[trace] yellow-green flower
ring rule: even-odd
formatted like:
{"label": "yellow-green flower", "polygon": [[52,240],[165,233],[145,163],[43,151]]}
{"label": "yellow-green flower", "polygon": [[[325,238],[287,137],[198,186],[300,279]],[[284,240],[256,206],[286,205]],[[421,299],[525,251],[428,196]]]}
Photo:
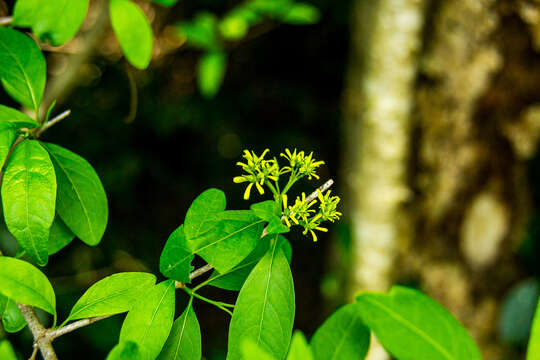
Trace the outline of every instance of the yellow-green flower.
{"label": "yellow-green flower", "polygon": [[320,202],[320,213],[323,220],[324,221],[328,220],[332,222],[339,219],[342,214],[341,212],[337,211],[337,205],[340,201],[340,198],[337,196],[330,196],[332,190],[328,190],[324,196],[319,189],[317,195]]}

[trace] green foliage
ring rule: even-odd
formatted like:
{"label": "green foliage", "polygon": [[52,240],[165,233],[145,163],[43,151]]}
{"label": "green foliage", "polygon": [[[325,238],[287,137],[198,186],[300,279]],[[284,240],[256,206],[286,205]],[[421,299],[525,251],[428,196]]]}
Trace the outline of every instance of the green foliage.
{"label": "green foliage", "polygon": [[278,247],[277,236],[274,236],[273,243],[267,253],[255,267],[250,274],[239,293],[229,330],[229,346],[227,360],[242,359],[242,342],[248,339],[276,358],[281,359],[287,354],[291,337],[295,311],[294,285],[288,262],[282,250]]}
{"label": "green foliage", "polygon": [[177,0],[150,0],[153,2],[159,4],[163,6],[170,7],[177,3],[179,1]]}
{"label": "green foliage", "polygon": [[535,314],[532,326],[527,353],[527,360],[538,360],[540,357],[540,300],[538,300]]}
{"label": "green foliage", "polygon": [[46,76],[46,67],[44,58],[39,48],[31,38],[15,30],[8,28],[0,28],[0,70],[0,78],[6,92],[19,102],[27,107],[37,111],[41,102],[45,86]]}
{"label": "green foliage", "polygon": [[[2,324],[5,331],[9,333],[15,333],[20,331],[26,326],[26,322],[16,303],[12,300],[1,295],[0,296],[0,316],[2,319]],[[2,306],[2,302],[5,304]]]}
{"label": "green foliage", "polygon": [[110,0],[110,9],[111,23],[121,48],[127,59],[132,65],[140,69],[144,69],[149,65],[153,51],[153,33],[149,23],[141,9],[135,4],[129,0]]}
{"label": "green foliage", "polygon": [[165,344],[161,353],[158,358],[158,360],[197,360],[201,359],[202,355],[201,335],[200,328],[196,315],[193,309],[193,298],[191,298],[186,308],[180,317],[177,318],[174,323],[170,334]]}
{"label": "green foliage", "polygon": [[137,344],[139,348],[139,359],[144,360],[151,360],[156,358],[159,354],[168,337],[170,331],[173,324],[175,305],[175,290],[174,281],[169,280],[153,286],[138,299],[129,312],[123,324],[120,335],[120,343],[125,342],[133,342]]}
{"label": "green foliage", "polygon": [[70,315],[66,321],[101,316],[118,314],[129,311],[133,305],[145,292],[149,288],[155,284],[156,278],[154,275],[147,273],[131,272],[125,273],[118,273],[105,278],[92,285],[77,302],[72,309]]}
{"label": "green foliage", "polygon": [[246,339],[246,340],[242,342],[242,355],[244,360],[275,360],[275,358],[269,354],[258,345],[250,339]]}
{"label": "green foliage", "polygon": [[168,278],[187,283],[191,283],[189,275],[193,268],[194,267],[190,265],[194,258],[193,252],[189,249],[184,231],[184,225],[182,225],[169,236],[160,258],[160,270],[162,274]]}
{"label": "green foliage", "polygon": [[55,214],[55,209],[57,185],[54,168],[47,151],[35,140],[26,140],[16,147],[6,167],[1,190],[5,221],[8,228],[28,255],[41,266],[46,265],[48,261],[48,242],[50,230]]}
{"label": "green foliage", "polygon": [[49,40],[53,45],[61,45],[73,38],[79,29],[86,15],[89,1],[87,0],[49,0],[45,1],[35,0],[18,0],[15,5],[13,16],[13,25],[20,27],[31,27],[33,31],[41,40],[45,41]]}
{"label": "green foliage", "polygon": [[140,360],[141,357],[137,343],[130,341],[124,341],[126,342],[121,342],[114,347],[109,354],[105,360],[121,360],[125,359],[136,360]]}
{"label": "green foliage", "polygon": [[[357,359],[366,357],[371,329],[385,348],[399,359],[480,359],[480,353],[471,338],[452,316],[431,299],[414,290],[396,287],[388,294],[360,293],[356,303],[344,306],[331,316],[313,336],[310,346],[299,330],[292,336],[295,308],[295,291],[290,266],[293,251],[289,241],[279,234],[290,232],[290,227],[299,226],[316,241],[316,231],[328,231],[323,222],[335,222],[342,214],[337,210],[340,199],[325,188],[308,196],[295,194],[294,204],[287,204],[293,186],[301,179],[319,179],[318,168],[325,163],[302,151],[285,149],[280,155],[286,161],[284,166],[275,157],[266,159],[267,149],[260,155],[246,150],[239,165],[243,173],[232,180],[236,183],[245,183],[244,200],[250,199],[252,188],[262,195],[269,189],[271,199],[251,204],[248,210],[226,210],[226,195],[219,189],[207,189],[192,202],[184,221],[168,238],[160,258],[160,270],[169,280],[156,284],[156,276],[148,273],[118,273],[96,282],[77,300],[64,324],[45,332],[43,336],[62,330],[67,322],[128,312],[121,329],[119,340],[106,359],[151,360],[179,359],[194,360],[202,358],[201,330],[193,306],[195,301],[204,301],[232,315],[229,332],[227,360]],[[6,225],[22,249],[17,256],[27,256],[39,265],[47,264],[49,255],[57,253],[77,237],[90,246],[98,245],[103,236],[108,222],[108,202],[103,185],[91,165],[81,157],[57,145],[39,142],[38,138],[55,120],[49,121],[54,102],[43,117],[39,115],[46,78],[45,61],[38,45],[29,37],[11,28],[0,27],[0,79],[7,93],[36,114],[34,119],[17,110],[0,105],[0,162],[5,165],[1,193]],[[267,18],[290,24],[310,24],[318,21],[320,13],[311,5],[290,0],[252,0],[240,4],[219,18],[211,13],[200,13],[191,21],[176,26],[188,43],[204,50],[198,69],[199,88],[204,96],[209,98],[217,95],[226,71],[226,43],[244,38],[251,28]],[[0,255],[0,315],[6,332],[19,332],[26,324],[18,303],[39,308],[53,315],[56,325],[56,297],[50,282],[42,272],[26,261]],[[59,46],[74,37],[86,15],[89,0],[17,0],[13,17],[13,26],[28,27],[42,40]],[[131,0],[109,0],[112,27],[128,61],[138,68],[145,69],[152,58],[153,36],[151,27],[142,10]],[[239,292],[235,305],[210,299],[197,292],[207,285]],[[188,305],[175,321],[175,289],[183,289],[190,297]],[[538,318],[532,330],[528,360],[537,359]],[[16,355],[7,341],[0,341],[0,359],[16,359]],[[203,272],[212,268],[215,272],[191,289],[186,285]],[[204,267],[192,273],[195,255],[208,262]],[[177,0],[151,0],[165,6],[173,6]],[[77,326],[91,321],[73,322]]]}
{"label": "green foliage", "polygon": [[[235,291],[239,291],[254,267],[267,252],[270,244],[267,239],[262,239],[254,250],[239,264],[229,271],[222,273],[215,271],[208,280],[202,284],[208,284],[223,289]],[[278,237],[278,245],[284,253],[289,263],[291,262],[292,252],[291,246],[287,239],[282,236]]]}
{"label": "green foliage", "polygon": [[435,360],[440,359],[449,360],[468,359],[472,360],[481,359],[481,354],[471,337],[459,323],[443,308],[433,300],[416,290],[398,286],[394,286],[388,294],[362,293],[357,296],[358,310],[363,321],[375,334],[383,346],[395,357],[402,360],[425,358]]}
{"label": "green foliage", "polygon": [[48,143],[42,143],[49,153],[53,163],[58,183],[57,205],[56,209],[60,217],[71,231],[86,244],[94,246],[100,242],[107,224],[108,214],[107,198],[102,184],[98,176],[90,164],[81,157],[68,150],[56,145]]}
{"label": "green foliage", "polygon": [[56,299],[53,288],[45,275],[34,266],[24,261],[8,257],[0,256],[0,294],[11,299],[16,302],[36,307],[56,316]]}
{"label": "green foliage", "polygon": [[39,123],[29,117],[25,114],[21,112],[6,106],[0,105],[0,131],[8,130],[10,129],[17,130],[21,128],[26,128],[31,129],[39,126]]}
{"label": "green foliage", "polygon": [[0,359],[5,360],[16,360],[18,359],[9,341],[5,340],[0,340]]}
{"label": "green foliage", "polygon": [[57,213],[52,224],[50,231],[48,247],[48,251],[49,255],[55,254],[61,250],[69,244],[73,240],[75,236],[58,215]]}
{"label": "green foliage", "polygon": [[327,359],[344,360],[355,358],[364,358],[369,350],[370,340],[370,330],[364,325],[360,316],[361,311],[356,303],[343,306],[333,314],[315,333],[311,341],[311,345],[314,355],[314,359],[319,360]]}
{"label": "green foliage", "polygon": [[[289,353],[286,360],[314,360],[313,352],[308,344],[304,335],[302,332],[297,330],[293,335],[290,348]],[[354,353],[353,357],[357,357],[361,353]],[[338,359],[337,357],[330,359]],[[328,343],[327,346],[331,346]]]}
{"label": "green foliage", "polygon": [[227,60],[225,53],[218,51],[213,51],[207,53],[201,57],[198,66],[198,82],[199,88],[203,96],[207,98],[211,98],[215,96],[220,88],[224,78],[226,68]]}

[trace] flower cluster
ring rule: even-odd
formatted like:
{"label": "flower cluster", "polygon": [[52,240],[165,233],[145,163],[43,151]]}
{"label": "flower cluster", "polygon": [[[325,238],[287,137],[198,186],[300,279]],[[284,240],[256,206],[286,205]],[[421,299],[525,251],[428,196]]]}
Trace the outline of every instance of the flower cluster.
{"label": "flower cluster", "polygon": [[245,150],[243,156],[246,160],[246,163],[241,162],[237,162],[237,165],[242,167],[246,174],[234,178],[233,181],[236,183],[250,182],[249,183],[244,193],[244,199],[247,200],[250,196],[251,188],[255,185],[260,194],[264,194],[264,188],[262,187],[268,180],[272,180],[276,182],[279,180],[280,171],[276,159],[268,160],[263,159],[270,149],[266,149],[259,157],[252,151]]}
{"label": "flower cluster", "polygon": [[314,241],[317,241],[315,230],[327,232],[327,228],[320,226],[322,222],[327,221],[333,222],[339,219],[342,214],[337,209],[337,205],[341,199],[337,196],[330,196],[330,189],[324,196],[321,191],[317,190],[318,193],[319,207],[318,211],[311,207],[317,203],[317,199],[312,200],[306,199],[305,193],[302,193],[302,196],[297,198],[294,205],[288,207],[287,200],[287,196],[283,194],[283,212],[284,220],[288,227],[292,225],[289,219],[295,224],[303,227],[304,229],[303,234],[306,235],[309,231]]}
{"label": "flower cluster", "polygon": [[303,151],[298,152],[298,154],[296,149],[291,153],[289,149],[285,149],[285,153],[281,153],[280,156],[284,157],[289,161],[290,165],[283,168],[286,172],[290,172],[297,175],[299,179],[300,177],[308,176],[309,181],[313,177],[319,180],[319,176],[316,173],[316,169],[320,166],[324,164],[324,161],[317,161],[313,158],[313,152],[306,156]]}
{"label": "flower cluster", "polygon": [[[274,200],[282,206],[282,220],[289,228],[295,224],[304,228],[303,235],[310,233],[314,241],[318,241],[315,230],[326,232],[326,228],[321,226],[322,222],[338,220],[341,214],[337,209],[340,198],[336,196],[331,196],[328,190],[324,195],[319,189],[316,197],[312,195],[306,199],[305,193],[297,197],[293,205],[289,206],[287,193],[294,183],[303,177],[319,179],[317,168],[324,164],[324,161],[318,161],[313,158],[313,152],[308,155],[301,151],[285,149],[280,155],[289,162],[286,166],[280,167],[276,158],[270,159],[264,159],[269,149],[266,149],[259,157],[252,151],[245,150],[243,156],[246,161],[237,163],[245,173],[232,179],[236,183],[248,183],[244,193],[244,199],[249,199],[251,191],[254,185],[260,194],[264,194],[264,186],[268,187],[274,195]],[[279,182],[282,174],[289,174],[289,178],[281,191]],[[316,203],[320,203],[317,209]]]}

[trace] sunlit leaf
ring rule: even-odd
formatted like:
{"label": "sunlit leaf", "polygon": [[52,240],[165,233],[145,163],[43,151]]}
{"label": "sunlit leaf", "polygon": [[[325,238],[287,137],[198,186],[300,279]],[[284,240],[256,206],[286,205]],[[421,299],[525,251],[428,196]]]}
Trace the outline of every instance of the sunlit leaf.
{"label": "sunlit leaf", "polygon": [[16,302],[39,308],[51,314],[55,315],[56,311],[56,300],[53,288],[47,278],[42,272],[32,265],[24,261],[4,256],[0,256],[0,294],[5,296]]}
{"label": "sunlit leaf", "polygon": [[200,327],[195,313],[193,309],[193,304],[191,300],[181,316],[175,321],[169,336],[158,359],[159,360],[200,360],[202,356]]}
{"label": "sunlit leaf", "polygon": [[198,65],[198,84],[202,95],[207,98],[211,98],[216,95],[220,88],[225,74],[227,62],[227,58],[225,53],[220,51],[213,51],[202,56]]}
{"label": "sunlit leaf", "polygon": [[350,304],[342,307],[329,317],[316,332],[311,341],[315,360],[332,359],[338,360],[359,359],[363,359],[366,355],[369,349],[370,341],[370,331],[362,322],[360,315],[358,304]]}
{"label": "sunlit leaf", "polygon": [[477,360],[483,359],[478,348],[471,337],[455,318],[436,302],[420,292],[415,290],[395,285],[388,294],[378,293],[361,293],[357,297],[358,310],[363,321],[374,333],[383,346],[395,357],[401,360],[414,360],[422,358],[433,360],[460,360],[464,359]]}
{"label": "sunlit leaf", "polygon": [[166,243],[160,258],[160,272],[168,278],[186,283],[190,283],[190,273],[193,269],[191,263],[194,257],[193,252],[189,249],[184,232],[184,225],[180,225],[169,237]]}
{"label": "sunlit leaf", "polygon": [[13,17],[13,25],[23,27],[32,27],[33,32],[44,41],[50,40],[53,45],[58,46],[72,39],[80,28],[86,15],[88,8],[89,0],[49,0],[45,1],[37,0],[17,0],[14,8]]}
{"label": "sunlit leaf", "polygon": [[295,300],[293,280],[287,260],[283,252],[277,245],[277,235],[275,241],[266,254],[255,267],[250,274],[240,291],[235,307],[229,330],[229,336],[227,360],[242,359],[242,346],[244,341],[250,340],[270,355],[282,360],[287,354],[291,337],[295,311]]}
{"label": "sunlit leaf", "polygon": [[73,240],[75,236],[58,215],[56,215],[52,225],[50,229],[49,241],[48,246],[48,251],[49,255],[55,254],[61,250],[69,244]]}
{"label": "sunlit leaf", "polygon": [[99,281],[92,285],[74,305],[68,318],[70,320],[117,314],[129,311],[135,302],[140,299],[145,292],[155,284],[156,278],[153,274],[138,272],[126,272],[114,274]]}
{"label": "sunlit leaf", "polygon": [[142,295],[129,312],[123,324],[120,335],[120,343],[130,341],[138,344],[140,355],[142,360],[154,360],[159,354],[168,337],[173,324],[175,307],[175,288],[173,280],[168,280],[152,287]]}
{"label": "sunlit leaf", "polygon": [[48,153],[36,140],[26,140],[16,147],[6,167],[1,190],[5,221],[9,230],[29,256],[41,266],[46,265],[48,261],[48,242],[51,226],[54,221],[57,186],[54,168]]}
{"label": "sunlit leaf", "polygon": [[108,217],[108,204],[104,188],[96,172],[87,161],[78,155],[60,146],[49,143],[42,143],[49,153],[53,163],[58,183],[57,211],[63,221],[72,232],[85,243],[91,246],[97,245],[101,240],[107,225]]}
{"label": "sunlit leaf", "polygon": [[153,47],[153,35],[151,27],[143,11],[134,3],[129,0],[110,0],[110,13],[112,26],[121,48],[127,59],[132,65],[140,69],[145,69],[148,65],[152,57]]}
{"label": "sunlit leaf", "polygon": [[7,93],[19,102],[27,107],[37,111],[41,102],[45,86],[46,74],[46,69],[45,60],[37,44],[29,37],[22,33],[7,27],[0,27],[0,79]]}

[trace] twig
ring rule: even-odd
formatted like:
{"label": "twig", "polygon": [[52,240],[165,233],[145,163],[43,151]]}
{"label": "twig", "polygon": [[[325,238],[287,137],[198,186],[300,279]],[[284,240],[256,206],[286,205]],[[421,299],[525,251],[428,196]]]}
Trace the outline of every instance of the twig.
{"label": "twig", "polygon": [[0,26],[8,26],[12,24],[12,22],[13,18],[10,16],[6,17],[0,17]]}
{"label": "twig", "polygon": [[51,341],[58,337],[71,332],[78,329],[94,323],[98,321],[103,320],[111,316],[101,316],[99,317],[89,318],[80,320],[72,323],[61,328],[54,330],[47,330],[45,335]]}
{"label": "twig", "polygon": [[55,117],[40,127],[35,133],[35,137],[38,138],[46,131],[53,126],[67,117],[71,114],[71,110],[68,109]]}
{"label": "twig", "polygon": [[318,195],[319,190],[322,194],[323,193],[331,187],[334,183],[333,179],[330,179],[327,181],[322,185],[315,191],[310,194],[306,199],[305,201],[308,205],[312,200],[313,202]]}
{"label": "twig", "polygon": [[39,349],[37,345],[35,344],[34,343],[33,350],[31,357],[30,356],[29,360],[35,360]]}
{"label": "twig", "polygon": [[17,304],[31,331],[34,339],[35,346],[39,347],[43,357],[46,360],[58,360],[56,354],[52,345],[51,339],[46,336],[47,331],[40,322],[35,313],[32,307],[25,305],[21,304]]}

